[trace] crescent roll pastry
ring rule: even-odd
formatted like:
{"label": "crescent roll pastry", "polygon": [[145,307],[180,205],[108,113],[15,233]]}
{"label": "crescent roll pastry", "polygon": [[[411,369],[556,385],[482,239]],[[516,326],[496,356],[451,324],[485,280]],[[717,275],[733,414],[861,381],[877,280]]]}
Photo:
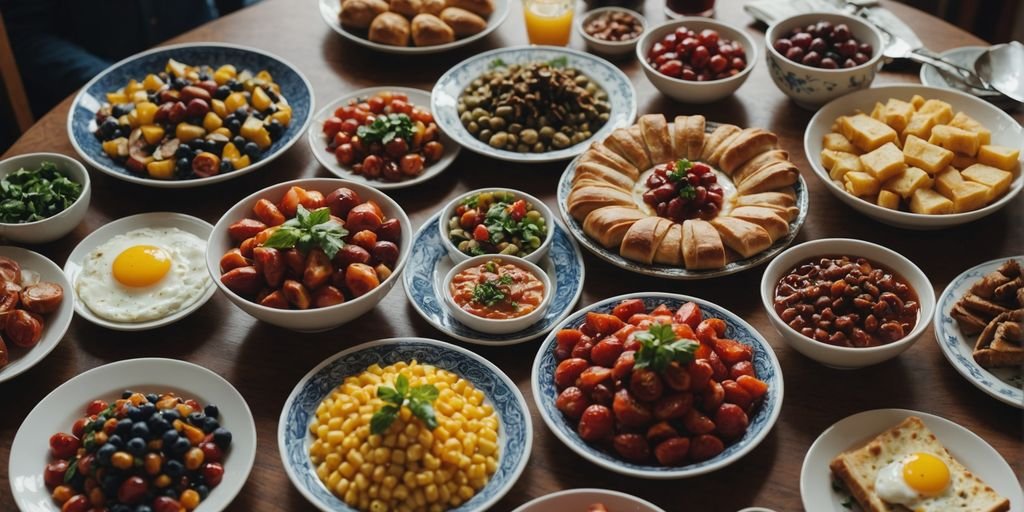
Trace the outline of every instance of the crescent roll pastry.
{"label": "crescent roll pastry", "polygon": [[736,137],[741,131],[739,127],[729,124],[721,124],[707,136],[699,159],[717,168],[718,160],[715,156],[720,157],[721,153],[732,138]]}
{"label": "crescent roll pastry", "polygon": [[635,222],[649,216],[634,206],[606,206],[592,211],[586,217],[583,223],[583,231],[595,239],[603,246],[607,248],[614,248],[620,245],[627,231]]}
{"label": "crescent roll pastry", "polygon": [[585,185],[571,190],[567,200],[567,208],[570,214],[574,219],[581,220],[586,219],[590,213],[599,208],[609,206],[636,206],[631,193],[610,186],[590,185]]}
{"label": "crescent roll pastry", "polygon": [[579,179],[590,178],[607,183],[607,184],[626,191],[631,191],[635,183],[635,180],[611,168],[601,164],[593,162],[582,162],[577,165],[572,182],[576,183]]}
{"label": "crescent roll pastry", "polygon": [[647,264],[651,264],[659,247],[673,222],[663,217],[650,216],[639,220],[631,225],[627,231],[620,245],[620,254],[629,259]]}
{"label": "crescent roll pastry", "polygon": [[671,161],[673,158],[673,149],[666,120],[664,116],[660,114],[650,114],[639,117],[639,124],[644,142],[649,151],[651,161],[655,165]]}
{"label": "crescent roll pastry", "polygon": [[709,222],[697,219],[689,219],[682,224],[682,248],[684,261],[687,269],[710,269],[721,268],[727,263],[725,250],[721,238],[715,228]]}
{"label": "crescent roll pastry", "polygon": [[767,191],[795,184],[798,179],[798,171],[792,163],[788,162],[778,162],[767,165],[756,172],[738,184],[738,194],[750,194]]}
{"label": "crescent roll pastry", "polygon": [[648,155],[646,151],[642,137],[635,136],[633,132],[626,128],[617,128],[605,139],[604,144],[610,149],[623,158],[630,162],[633,166],[639,170],[647,170],[652,166]]}
{"label": "crescent roll pastry", "polygon": [[676,223],[671,223],[662,240],[658,246],[653,259],[654,263],[663,265],[680,266],[684,264],[682,249],[682,224]]}
{"label": "crescent roll pastry", "polygon": [[773,242],[768,232],[760,226],[745,220],[724,216],[713,219],[711,223],[718,231],[725,245],[743,257],[748,258],[769,248]]}
{"label": "crescent roll pastry", "polygon": [[767,231],[773,242],[786,236],[789,231],[789,223],[775,210],[769,208],[754,206],[742,206],[731,211],[729,215],[733,217],[751,222],[760,226]]}
{"label": "crescent roll pastry", "polygon": [[732,174],[735,169],[752,158],[774,148],[778,140],[775,134],[759,128],[748,128],[741,131],[724,150],[719,161],[719,167],[728,174]]}
{"label": "crescent roll pastry", "polygon": [[788,153],[782,150],[776,149],[762,153],[752,158],[733,172],[731,176],[735,184],[741,182],[748,176],[752,174],[767,164],[777,162],[788,162]]}

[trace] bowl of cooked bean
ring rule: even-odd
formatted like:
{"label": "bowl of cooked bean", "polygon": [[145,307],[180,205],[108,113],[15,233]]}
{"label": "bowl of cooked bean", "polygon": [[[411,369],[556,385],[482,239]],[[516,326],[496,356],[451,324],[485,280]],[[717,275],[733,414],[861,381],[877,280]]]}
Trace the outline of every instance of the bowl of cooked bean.
{"label": "bowl of cooked bean", "polygon": [[821,239],[794,246],[776,257],[765,270],[761,284],[761,297],[771,322],[789,345],[799,352],[827,366],[843,369],[859,368],[879,363],[899,355],[921,338],[935,309],[935,296],[929,280],[923,271],[907,258],[887,248],[864,241],[849,239]]}
{"label": "bowl of cooked bean", "polygon": [[592,9],[578,22],[577,29],[586,43],[588,50],[609,57],[620,57],[632,53],[637,42],[647,26],[646,18],[632,10],[614,6]]}
{"label": "bowl of cooked bean", "polygon": [[535,264],[541,261],[547,253],[552,243],[550,224],[553,218],[551,210],[538,198],[517,190],[495,188],[473,190],[457,197],[446,205],[439,219],[441,238],[451,260],[457,263],[478,255],[493,254],[517,256]]}

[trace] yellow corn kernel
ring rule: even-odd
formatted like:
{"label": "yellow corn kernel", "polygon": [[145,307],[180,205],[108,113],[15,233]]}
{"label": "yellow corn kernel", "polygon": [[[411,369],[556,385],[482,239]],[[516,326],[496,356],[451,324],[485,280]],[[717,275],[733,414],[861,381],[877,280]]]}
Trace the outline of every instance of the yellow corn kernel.
{"label": "yellow corn kernel", "polygon": [[158,76],[154,74],[148,74],[143,81],[142,85],[145,90],[149,92],[154,92],[158,90],[165,85],[162,79]]}
{"label": "yellow corn kernel", "polygon": [[224,101],[224,107],[227,113],[233,113],[239,108],[247,106],[248,102],[244,94],[240,92],[235,92],[230,94]]}
{"label": "yellow corn kernel", "polygon": [[129,96],[122,91],[118,91],[120,92],[106,93],[107,102],[113,105],[127,103],[129,100]]}
{"label": "yellow corn kernel", "polygon": [[153,125],[155,114],[158,109],[158,106],[148,101],[144,101],[136,105],[136,118],[140,125]]}
{"label": "yellow corn kernel", "polygon": [[337,469],[340,474],[346,478],[350,479],[354,477],[356,473],[356,467],[348,462],[342,462]]}
{"label": "yellow corn kernel", "polygon": [[208,132],[212,132],[222,127],[223,123],[222,118],[215,113],[211,111],[206,114],[203,120],[203,126]]}
{"label": "yellow corn kernel", "polygon": [[166,160],[154,161],[150,162],[146,165],[146,169],[149,176],[155,179],[169,179],[173,178],[176,162],[172,159],[168,159]]}
{"label": "yellow corn kernel", "polygon": [[143,125],[140,129],[143,137],[148,144],[153,145],[157,144],[163,137],[165,133],[164,129],[160,126],[156,125]]}
{"label": "yellow corn kernel", "polygon": [[176,126],[175,135],[181,142],[187,142],[204,136],[206,132],[202,127],[193,125],[186,123],[180,123]]}

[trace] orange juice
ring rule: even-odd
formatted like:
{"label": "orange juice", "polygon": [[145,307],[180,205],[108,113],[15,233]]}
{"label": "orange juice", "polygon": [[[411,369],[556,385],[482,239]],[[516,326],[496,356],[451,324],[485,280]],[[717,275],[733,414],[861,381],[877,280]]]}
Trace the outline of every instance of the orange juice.
{"label": "orange juice", "polygon": [[573,0],[524,0],[524,16],[530,44],[544,45],[567,46],[572,30],[572,23],[574,12]]}

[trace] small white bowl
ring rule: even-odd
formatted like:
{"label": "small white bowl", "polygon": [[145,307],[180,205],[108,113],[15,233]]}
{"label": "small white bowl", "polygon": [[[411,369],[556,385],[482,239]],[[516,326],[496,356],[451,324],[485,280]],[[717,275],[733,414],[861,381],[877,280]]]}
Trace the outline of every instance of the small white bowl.
{"label": "small white bowl", "polygon": [[532,500],[517,508],[512,512],[549,512],[559,510],[584,512],[588,506],[598,503],[605,505],[610,511],[649,512],[664,512],[663,509],[643,499],[621,492],[603,489],[589,488],[569,489],[545,495]]}
{"label": "small white bowl", "polygon": [[[926,274],[911,261],[898,253],[876,244],[854,239],[819,239],[792,247],[778,256],[765,268],[760,287],[762,302],[771,323],[793,349],[827,366],[839,369],[853,369],[873,365],[897,356],[918,341],[929,326],[936,304],[933,288]],[[778,316],[774,308],[774,295],[776,284],[796,265],[816,257],[842,255],[867,259],[874,263],[880,264],[903,278],[918,296],[919,318],[911,332],[896,342],[875,347],[856,348],[835,346],[808,338],[792,328]]]}
{"label": "small white bowl", "polygon": [[[587,49],[594,53],[609,57],[621,57],[632,53],[638,42],[647,30],[648,24],[645,18],[639,13],[633,10],[615,6],[609,6],[588,11],[586,15],[580,18],[576,28],[586,43]],[[586,32],[585,27],[592,19],[606,12],[621,12],[632,16],[639,21],[642,28],[640,34],[634,38],[622,41],[609,41],[595,37]]]}
{"label": "small white bowl", "polygon": [[[884,40],[880,32],[874,26],[859,18],[837,13],[808,13],[781,19],[766,30],[766,56],[769,73],[778,88],[803,108],[812,110],[840,96],[869,87],[881,65],[880,61],[883,55]],[[872,46],[873,54],[866,63],[850,68],[827,69],[808,66],[789,60],[772,46],[775,40],[786,35],[794,28],[805,26],[826,20],[834,25],[846,24],[855,38]]]}
{"label": "small white bowl", "polygon": [[0,162],[0,179],[22,168],[37,169],[44,162],[53,162],[59,171],[73,181],[82,185],[80,196],[65,210],[51,217],[34,222],[10,224],[0,222],[0,236],[16,243],[39,244],[55,241],[66,235],[81,223],[87,212],[91,197],[91,182],[86,168],[77,160],[58,153],[30,153],[9,158]]}
{"label": "small white bowl", "polygon": [[[214,282],[231,302],[250,315],[267,323],[299,332],[319,332],[335,328],[361,316],[377,305],[398,281],[409,255],[412,235],[409,218],[397,202],[382,192],[370,186],[345,180],[325,178],[312,178],[288,181],[262,189],[246,197],[226,211],[213,228],[207,246],[207,265]],[[266,198],[277,202],[291,186],[298,186],[308,190],[316,190],[326,195],[341,187],[347,187],[357,192],[363,201],[372,200],[378,204],[387,218],[398,218],[401,228],[401,237],[399,243],[399,257],[391,275],[368,293],[334,306],[303,310],[292,310],[276,309],[261,305],[237,294],[229,289],[221,282],[220,259],[229,250],[238,246],[228,237],[228,229],[231,224],[251,216],[253,207],[260,199]]]}
{"label": "small white bowl", "polygon": [[464,200],[476,194],[487,192],[511,192],[518,199],[524,199],[540,212],[545,220],[547,232],[543,241],[537,249],[522,258],[532,263],[537,264],[546,256],[553,239],[552,232],[555,220],[553,213],[543,201],[531,195],[521,191],[507,188],[496,187],[473,190],[457,197],[446,205],[442,210],[438,222],[442,242],[450,258],[455,262],[462,262],[472,257],[463,253],[457,247],[449,238],[449,231],[448,224],[456,209]]}
{"label": "small white bowl", "polygon": [[[683,17],[644,31],[636,47],[636,55],[646,76],[659,91],[677,101],[696,104],[709,103],[722,99],[732,94],[746,81],[758,58],[758,48],[754,40],[740,27],[703,17]],[[646,56],[651,47],[663,37],[681,26],[699,32],[705,29],[714,29],[722,37],[742,44],[746,57],[746,67],[735,75],[724,79],[704,81],[691,81],[674,78],[664,75],[647,62]]]}
{"label": "small white bowl", "polygon": [[[490,334],[505,334],[522,331],[542,319],[552,300],[553,290],[550,278],[545,271],[533,263],[523,258],[513,256],[488,254],[469,258],[455,265],[446,275],[443,282],[444,289],[443,293],[445,304],[455,319],[474,330]],[[541,302],[534,311],[519,317],[508,319],[492,319],[476,316],[460,308],[451,295],[450,284],[457,274],[468,268],[485,263],[492,260],[498,260],[501,264],[510,263],[526,269],[541,281],[544,287],[544,294]]]}

